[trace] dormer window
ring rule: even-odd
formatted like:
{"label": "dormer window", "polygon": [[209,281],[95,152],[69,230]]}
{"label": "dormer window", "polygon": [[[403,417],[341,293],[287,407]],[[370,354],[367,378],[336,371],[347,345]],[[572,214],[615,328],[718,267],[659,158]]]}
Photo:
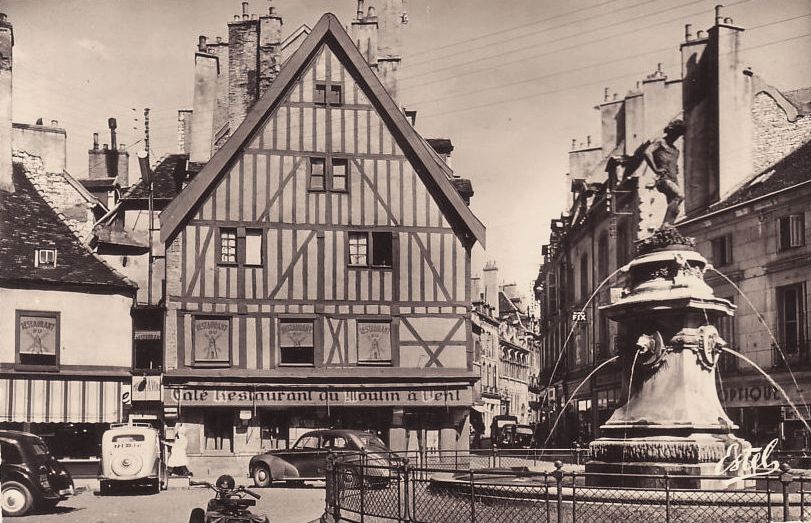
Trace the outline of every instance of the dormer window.
{"label": "dormer window", "polygon": [[35,267],[48,268],[52,268],[56,266],[57,257],[57,253],[56,249],[39,249],[35,251],[34,264]]}

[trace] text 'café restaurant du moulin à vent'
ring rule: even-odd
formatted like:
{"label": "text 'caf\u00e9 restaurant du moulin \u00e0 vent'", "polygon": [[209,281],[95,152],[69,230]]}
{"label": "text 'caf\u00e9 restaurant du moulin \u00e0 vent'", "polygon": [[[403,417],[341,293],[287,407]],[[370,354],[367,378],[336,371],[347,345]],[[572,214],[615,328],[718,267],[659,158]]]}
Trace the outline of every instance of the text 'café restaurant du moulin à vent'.
{"label": "text 'caf\u00e9 restaurant du moulin \u00e0 vent'", "polygon": [[[392,448],[413,450],[424,449],[455,449],[467,442],[468,416],[473,394],[470,384],[461,380],[444,383],[428,382],[390,374],[392,367],[382,367],[381,377],[357,379],[341,369],[312,368],[305,382],[294,369],[278,368],[272,380],[242,379],[234,370],[222,372],[220,380],[176,380],[164,378],[164,407],[167,423],[181,422],[188,438],[188,450],[192,466],[218,456],[249,456],[258,451],[292,446],[301,435],[313,429],[336,427],[373,431]],[[390,362],[392,356],[390,323],[370,322],[368,327],[358,320],[358,328],[350,336],[350,346],[356,347],[358,361]],[[192,330],[196,347],[206,347],[206,354],[214,364],[218,354],[227,354],[231,328],[229,320],[207,319],[194,325]],[[314,323],[282,323],[278,324],[279,347],[314,347]]]}

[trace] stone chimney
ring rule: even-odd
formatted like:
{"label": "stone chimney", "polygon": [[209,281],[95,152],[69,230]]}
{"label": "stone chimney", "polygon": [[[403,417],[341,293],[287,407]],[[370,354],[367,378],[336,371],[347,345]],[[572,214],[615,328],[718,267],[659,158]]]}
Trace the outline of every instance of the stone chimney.
{"label": "stone chimney", "polygon": [[378,37],[378,74],[383,84],[394,100],[398,100],[398,80],[401,57],[401,35],[403,27],[407,22],[404,0],[382,0],[382,5],[378,19],[379,32]]}
{"label": "stone chimney", "polygon": [[378,20],[373,7],[369,7],[368,11],[364,13],[364,0],[358,0],[358,4],[356,18],[351,22],[350,31],[350,35],[362,55],[373,69],[377,72],[378,42]]}
{"label": "stone chimney", "polygon": [[598,106],[601,118],[601,135],[602,155],[605,156],[611,154],[615,147],[625,139],[625,106],[624,99],[618,100],[609,99],[608,94],[608,88],[606,88],[603,103]]}
{"label": "stone chimney", "polygon": [[257,100],[259,92],[258,86],[259,20],[252,18],[248,12],[248,2],[242,2],[242,15],[235,15],[234,20],[228,24],[229,36],[229,90],[229,118],[231,134],[237,129]]}
{"label": "stone chimney", "polygon": [[685,31],[685,42],[681,45],[684,119],[687,126],[684,142],[685,208],[688,215],[700,214],[752,172],[751,77],[745,74],[740,52],[742,28],[735,26],[732,19],[722,17],[721,6],[716,6],[715,25],[707,31],[698,31],[694,38],[691,31]]}
{"label": "stone chimney", "polygon": [[191,142],[191,131],[193,115],[193,110],[187,109],[178,110],[178,152],[180,153],[189,154]]}
{"label": "stone chimney", "polygon": [[477,305],[483,303],[483,294],[481,277],[479,275],[475,275],[471,277],[471,292],[472,304]]}
{"label": "stone chimney", "polygon": [[732,18],[726,17],[722,19],[720,6],[716,6],[716,25],[709,30],[710,39],[715,45],[715,61],[717,65],[718,149],[719,197],[725,196],[752,174],[752,153],[753,133],[752,108],[752,83],[751,76],[743,73],[746,69],[741,51],[743,28],[735,26]]}
{"label": "stone chimney", "polygon": [[195,54],[194,88],[191,133],[191,143],[189,147],[190,162],[204,163],[208,161],[212,154],[213,139],[215,131],[214,124],[217,96],[217,85],[219,69],[219,61],[217,56],[208,53],[207,40],[206,36],[199,36],[198,50]]}
{"label": "stone chimney", "polygon": [[98,133],[93,133],[94,140],[93,147],[88,151],[89,156],[88,179],[99,179],[114,178],[120,187],[128,187],[129,183],[128,178],[129,154],[123,147],[118,148],[116,133],[117,121],[113,118],[108,118],[108,124],[112,147],[108,147],[105,143],[100,151],[98,144]]}
{"label": "stone chimney", "polygon": [[499,301],[498,299],[499,283],[498,269],[495,261],[488,261],[483,269],[484,298],[484,302],[494,308],[494,316],[499,317]]}
{"label": "stone chimney", "polygon": [[5,13],[0,13],[0,191],[14,192],[12,160],[12,50],[14,42],[13,28]]}
{"label": "stone chimney", "polygon": [[283,19],[278,13],[270,0],[268,0],[268,13],[259,18],[259,74],[258,97],[263,96],[277,76],[281,67],[281,50]]}

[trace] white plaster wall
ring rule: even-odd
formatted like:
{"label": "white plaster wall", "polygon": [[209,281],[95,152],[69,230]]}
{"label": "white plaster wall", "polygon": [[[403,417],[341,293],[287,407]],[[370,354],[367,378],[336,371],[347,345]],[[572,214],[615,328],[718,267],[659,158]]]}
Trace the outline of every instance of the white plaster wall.
{"label": "white plaster wall", "polygon": [[60,365],[132,366],[132,322],[130,314],[132,298],[122,295],[88,294],[73,292],[0,288],[0,363],[15,363],[15,310],[60,311]]}

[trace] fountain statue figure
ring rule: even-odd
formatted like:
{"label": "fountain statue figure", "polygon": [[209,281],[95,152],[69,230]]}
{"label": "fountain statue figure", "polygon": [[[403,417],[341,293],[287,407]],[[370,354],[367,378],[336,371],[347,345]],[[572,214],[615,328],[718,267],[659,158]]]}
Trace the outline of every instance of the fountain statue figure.
{"label": "fountain statue figure", "polygon": [[[590,443],[591,459],[586,466],[586,472],[617,473],[621,476],[588,475],[588,484],[641,487],[656,486],[655,480],[633,475],[662,474],[689,476],[711,475],[731,444],[749,448],[749,443],[735,436],[732,431],[737,428],[722,408],[715,385],[716,365],[721,349],[727,345],[712,324],[720,317],[733,315],[735,307],[729,301],[714,296],[712,289],[703,281],[703,273],[708,262],[693,248],[693,240],[682,236],[674,227],[664,227],[637,243],[637,254],[628,267],[628,276],[621,295],[613,303],[600,307],[610,318],[621,324],[620,363],[626,404],[619,407],[601,428],[601,437]],[[723,483],[719,480],[682,478],[678,484],[684,488],[717,487]]]}

